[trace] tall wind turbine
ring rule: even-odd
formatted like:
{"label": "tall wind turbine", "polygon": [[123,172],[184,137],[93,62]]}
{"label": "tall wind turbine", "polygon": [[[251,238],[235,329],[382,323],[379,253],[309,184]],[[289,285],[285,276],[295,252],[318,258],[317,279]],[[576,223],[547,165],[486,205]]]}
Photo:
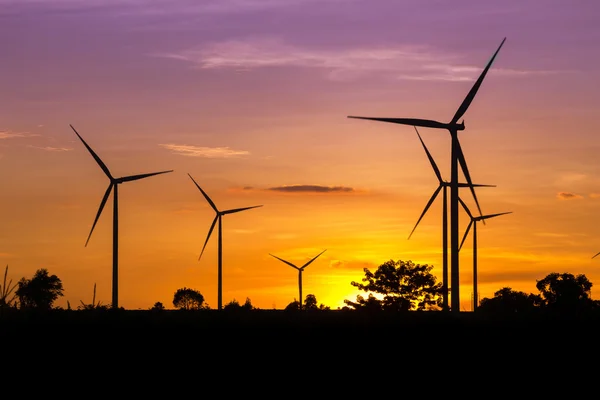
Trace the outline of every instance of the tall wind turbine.
{"label": "tall wind turbine", "polygon": [[508,212],[486,215],[476,217],[472,215],[469,209],[463,201],[459,198],[460,203],[470,218],[470,221],[468,225],[460,245],[459,250],[461,249],[472,225],[473,227],[473,294],[474,298],[473,303],[473,311],[476,311],[478,304],[478,300],[477,293],[478,295],[477,278],[477,222],[503,215],[512,213],[513,212]]}
{"label": "tall wind turbine", "polygon": [[[443,309],[448,311],[448,230],[447,217],[448,213],[447,208],[447,189],[450,185],[450,183],[443,180],[441,173],[431,154],[422,139],[416,127],[414,128],[425,151],[436,176],[438,180],[439,184],[429,200],[409,236],[408,239],[410,239],[416,228],[435,200],[440,191],[443,189],[442,221],[442,225],[443,271],[442,275],[443,287]],[[467,183],[458,183],[458,187],[495,187],[495,185],[469,184]]]}
{"label": "tall wind turbine", "polygon": [[212,223],[207,236],[205,242],[198,260],[200,260],[217,221],[219,222],[218,231],[218,310],[222,310],[222,215],[231,214],[255,208],[262,207],[262,205],[219,211],[215,204],[188,172],[188,175],[206,199],[216,213],[216,215]]}
{"label": "tall wind turbine", "polygon": [[113,261],[112,284],[112,308],[118,308],[118,185],[127,182],[141,179],[156,175],[172,172],[174,170],[163,171],[151,173],[114,178],[105,164],[84,140],[75,129],[71,124],[71,128],[76,134],[109,179],[110,181],[109,185],[100,204],[98,211],[87,239],[85,244],[86,248],[93,231],[111,192],[114,188],[113,203]]}
{"label": "tall wind turbine", "polygon": [[[460,144],[458,140],[458,131],[465,130],[464,119],[461,123],[457,123],[464,115],[474,98],[488,71],[506,39],[504,38],[490,60],[449,123],[444,123],[432,120],[408,118],[382,118],[349,116],[349,118],[353,118],[378,121],[399,124],[449,130],[451,137],[451,180],[450,185],[451,191],[450,195],[451,235],[451,283],[452,299],[451,310],[454,312],[460,312],[459,272],[459,237],[458,168],[459,162],[467,183],[472,184],[471,180]],[[470,187],[480,214],[481,210],[473,187]]]}
{"label": "tall wind turbine", "polygon": [[307,262],[301,267],[298,267],[290,262],[289,262],[274,255],[269,253],[271,256],[281,261],[298,270],[298,274],[299,296],[299,308],[302,309],[302,274],[304,269],[314,261],[322,254],[327,250],[323,250],[323,251]]}

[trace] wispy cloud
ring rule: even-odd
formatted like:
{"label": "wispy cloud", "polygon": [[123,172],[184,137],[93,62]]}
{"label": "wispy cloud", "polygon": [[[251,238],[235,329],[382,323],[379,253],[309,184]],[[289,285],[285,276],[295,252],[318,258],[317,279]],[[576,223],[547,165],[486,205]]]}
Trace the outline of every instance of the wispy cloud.
{"label": "wispy cloud", "polygon": [[350,187],[340,186],[332,186],[310,185],[285,185],[283,186],[272,187],[265,190],[289,193],[343,193],[354,192],[354,189]]}
{"label": "wispy cloud", "polygon": [[25,137],[40,136],[37,134],[33,134],[26,132],[20,132],[4,131],[0,131],[0,139],[20,138]]}
{"label": "wispy cloud", "polygon": [[52,152],[60,152],[71,151],[74,149],[70,148],[57,147],[45,146],[36,146],[30,145],[26,147],[28,147],[42,150]]}
{"label": "wispy cloud", "polygon": [[[337,80],[353,79],[369,73],[385,74],[390,77],[398,79],[419,80],[473,81],[481,72],[481,66],[462,65],[458,57],[426,46],[408,45],[382,46],[374,48],[353,48],[333,49],[301,47],[288,44],[274,38],[256,38],[258,39],[234,40],[215,43],[200,48],[184,50],[180,52],[157,55],[189,62],[201,69],[223,69],[248,70],[272,67],[292,67],[317,68],[326,70],[329,78]],[[493,72],[501,75],[524,76],[534,74],[552,74],[560,71],[520,70],[495,68]]]}
{"label": "wispy cloud", "polygon": [[250,155],[250,152],[243,150],[235,150],[228,147],[206,147],[189,145],[169,144],[160,144],[158,145],[180,155],[192,157],[219,158],[227,158]]}
{"label": "wispy cloud", "polygon": [[0,5],[11,6],[20,6],[33,5],[49,9],[68,10],[84,10],[110,7],[117,10],[122,15],[134,14],[138,16],[151,15],[166,15],[183,14],[187,15],[200,14],[224,14],[262,11],[270,9],[299,6],[310,3],[348,3],[356,0],[204,0],[200,1],[194,0],[178,0],[167,2],[161,2],[154,0],[0,0]]}
{"label": "wispy cloud", "polygon": [[557,193],[557,198],[561,200],[565,200],[580,199],[584,197],[582,196],[574,193],[566,192],[561,192]]}
{"label": "wispy cloud", "polygon": [[588,195],[590,196],[589,197],[594,199],[599,198],[600,198],[600,193],[592,193]]}

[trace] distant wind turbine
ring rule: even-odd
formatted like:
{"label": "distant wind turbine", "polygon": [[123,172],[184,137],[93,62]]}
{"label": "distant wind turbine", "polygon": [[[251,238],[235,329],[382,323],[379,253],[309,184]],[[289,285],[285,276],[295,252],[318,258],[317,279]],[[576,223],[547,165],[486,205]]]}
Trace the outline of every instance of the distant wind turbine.
{"label": "distant wind turbine", "polygon": [[[408,238],[409,240],[416,229],[416,228],[435,200],[440,191],[443,189],[442,222],[442,227],[443,271],[442,275],[443,287],[443,309],[448,310],[448,227],[447,218],[448,214],[447,203],[447,189],[450,185],[450,183],[443,180],[441,173],[431,154],[422,139],[416,127],[414,128],[425,151],[439,183],[439,185],[430,198]],[[458,187],[495,187],[495,185],[489,185],[462,183],[458,183]]]}
{"label": "distant wind turbine", "polygon": [[206,199],[216,213],[216,215],[212,223],[207,236],[205,242],[198,260],[200,260],[217,221],[219,222],[218,233],[218,310],[222,310],[222,215],[231,214],[255,208],[262,207],[262,205],[219,211],[214,203],[206,193],[198,184],[188,172],[188,175]]}
{"label": "distant wind turbine", "polygon": [[106,175],[110,181],[109,185],[100,204],[98,211],[87,239],[85,244],[86,248],[93,231],[113,188],[114,188],[113,203],[113,261],[112,284],[112,308],[118,308],[118,185],[127,182],[141,179],[156,175],[172,172],[174,170],[163,171],[151,173],[114,178],[105,164],[84,140],[75,129],[71,124],[71,129],[73,130]]}
{"label": "distant wind turbine", "polygon": [[[411,118],[380,118],[370,117],[348,116],[348,118],[353,118],[385,122],[398,124],[449,130],[451,137],[451,153],[450,208],[451,269],[452,304],[450,309],[454,312],[460,312],[459,273],[459,206],[458,199],[459,195],[458,176],[458,166],[459,162],[468,184],[472,183],[470,176],[458,138],[458,132],[465,129],[464,121],[458,122],[463,116],[472,102],[493,62],[504,43],[506,39],[505,37],[455,113],[450,122],[444,123],[432,120]],[[474,189],[471,186],[471,190],[480,214],[482,214]]]}
{"label": "distant wind turbine", "polygon": [[287,261],[274,255],[269,253],[271,256],[298,270],[298,274],[299,296],[299,308],[302,309],[302,274],[305,268],[318,258],[321,254],[322,254],[327,250],[323,250],[323,251],[307,262],[301,267],[298,267],[290,262]]}
{"label": "distant wind turbine", "polygon": [[592,257],[592,259],[599,255],[600,255],[600,252],[596,254]]}
{"label": "distant wind turbine", "polygon": [[463,201],[459,198],[460,203],[470,218],[470,221],[468,225],[460,245],[459,250],[461,249],[472,225],[473,227],[473,294],[474,298],[473,303],[473,311],[477,311],[476,310],[478,306],[478,302],[477,271],[477,222],[503,215],[512,213],[513,212],[508,212],[486,215],[474,217],[471,213],[469,209]]}

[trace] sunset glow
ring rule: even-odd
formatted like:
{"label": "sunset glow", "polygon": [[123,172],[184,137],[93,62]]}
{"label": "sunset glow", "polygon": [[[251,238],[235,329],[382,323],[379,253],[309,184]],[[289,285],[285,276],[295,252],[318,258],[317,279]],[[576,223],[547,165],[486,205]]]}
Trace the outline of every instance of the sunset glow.
{"label": "sunset glow", "polygon": [[[72,124],[116,177],[168,170],[175,172],[119,186],[119,303],[127,309],[146,309],[159,301],[171,309],[174,291],[183,286],[199,290],[213,309],[217,307],[217,237],[215,229],[200,262],[198,258],[215,213],[187,175],[191,174],[221,210],[263,204],[255,210],[223,217],[223,302],[250,298],[254,307],[281,309],[298,297],[298,272],[268,255],[274,254],[300,266],[327,248],[303,273],[303,291],[334,310],[361,293],[350,284],[389,259],[434,265],[435,275],[441,280],[441,193],[408,241],[408,236],[438,183],[413,127],[352,119],[348,115],[450,119],[502,39],[508,38],[464,119],[467,128],[458,134],[474,183],[496,185],[476,190],[484,214],[513,212],[478,224],[478,269],[480,298],[490,297],[503,286],[534,293],[536,280],[552,272],[582,274],[600,285],[600,259],[591,259],[600,249],[600,120],[599,65],[600,5],[590,1],[506,2],[381,0],[173,0],[165,3],[143,0],[0,0],[0,88],[0,160],[1,204],[0,263],[9,264],[9,277],[15,281],[44,267],[61,278],[66,291],[57,306],[90,301],[95,282],[100,302],[111,302],[112,244],[112,198],[107,204],[88,244],[84,246],[109,180],[68,125]],[[418,130],[446,180],[450,180],[450,135],[444,130],[422,128]],[[472,276],[472,239],[469,235],[460,253],[461,308],[471,310]],[[472,211],[477,209],[467,188],[460,191]],[[461,238],[469,220],[461,210]]]}

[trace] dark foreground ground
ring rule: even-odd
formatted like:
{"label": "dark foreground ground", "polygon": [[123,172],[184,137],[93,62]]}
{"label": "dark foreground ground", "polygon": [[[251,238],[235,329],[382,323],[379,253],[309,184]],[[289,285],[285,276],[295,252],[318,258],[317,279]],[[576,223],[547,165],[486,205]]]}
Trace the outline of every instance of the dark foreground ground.
{"label": "dark foreground ground", "polygon": [[37,314],[17,312],[0,316],[0,341],[4,383],[13,386],[27,377],[32,384],[42,377],[51,377],[51,385],[17,386],[24,390],[35,389],[53,392],[83,386],[87,397],[125,385],[139,398],[139,389],[154,398],[158,387],[174,389],[188,385],[197,391],[214,385],[226,394],[238,393],[237,397],[251,392],[262,398],[268,394],[281,398],[279,385],[287,381],[285,393],[293,398],[307,385],[315,386],[321,395],[337,393],[341,390],[355,398],[359,393],[398,394],[400,390],[417,391],[427,398],[444,389],[441,381],[453,382],[453,393],[471,392],[472,382],[490,381],[484,392],[490,395],[502,390],[521,393],[524,384],[553,393],[556,385],[577,387],[586,376],[597,376],[600,338],[600,315],[574,316],[539,315],[484,316],[472,313],[412,312],[405,314],[367,314],[346,311],[288,312],[273,310],[256,310],[248,312],[190,311],[62,311]]}
{"label": "dark foreground ground", "polygon": [[72,311],[59,310],[38,314],[17,312],[0,315],[1,358],[6,371],[17,375],[50,373],[67,376],[97,374],[103,379],[109,376],[129,377],[144,371],[144,384],[160,383],[163,374],[191,377],[207,383],[206,375],[243,377],[261,382],[274,376],[314,376],[325,380],[332,372],[343,378],[344,387],[360,386],[383,375],[395,379],[386,383],[409,382],[417,376],[426,381],[447,376],[463,381],[475,375],[498,374],[505,379],[524,379],[532,373],[564,375],[591,372],[589,365],[597,365],[600,345],[600,315],[575,316],[533,315],[488,316],[471,313],[413,312],[402,314],[368,314],[336,310],[309,312],[287,312],[275,310],[256,310],[248,312],[204,311]]}
{"label": "dark foreground ground", "polygon": [[403,344],[425,342],[434,343],[448,340],[458,343],[484,342],[493,337],[508,341],[527,343],[593,338],[600,340],[600,313],[589,315],[485,315],[473,313],[413,312],[400,314],[374,313],[369,314],[351,311],[331,310],[308,312],[288,312],[277,310],[260,310],[236,312],[211,310],[191,311],[169,310],[159,311],[137,310],[97,311],[78,311],[56,310],[51,312],[39,313],[12,312],[0,315],[0,336],[15,342],[26,342],[33,337],[53,338],[58,341],[70,338],[75,341],[79,339],[122,342],[131,341],[148,343],[175,340],[174,345],[184,342],[203,342],[212,346],[224,345],[233,346],[240,343],[279,343],[281,347],[305,344],[333,345],[337,343],[362,344],[393,342]]}

